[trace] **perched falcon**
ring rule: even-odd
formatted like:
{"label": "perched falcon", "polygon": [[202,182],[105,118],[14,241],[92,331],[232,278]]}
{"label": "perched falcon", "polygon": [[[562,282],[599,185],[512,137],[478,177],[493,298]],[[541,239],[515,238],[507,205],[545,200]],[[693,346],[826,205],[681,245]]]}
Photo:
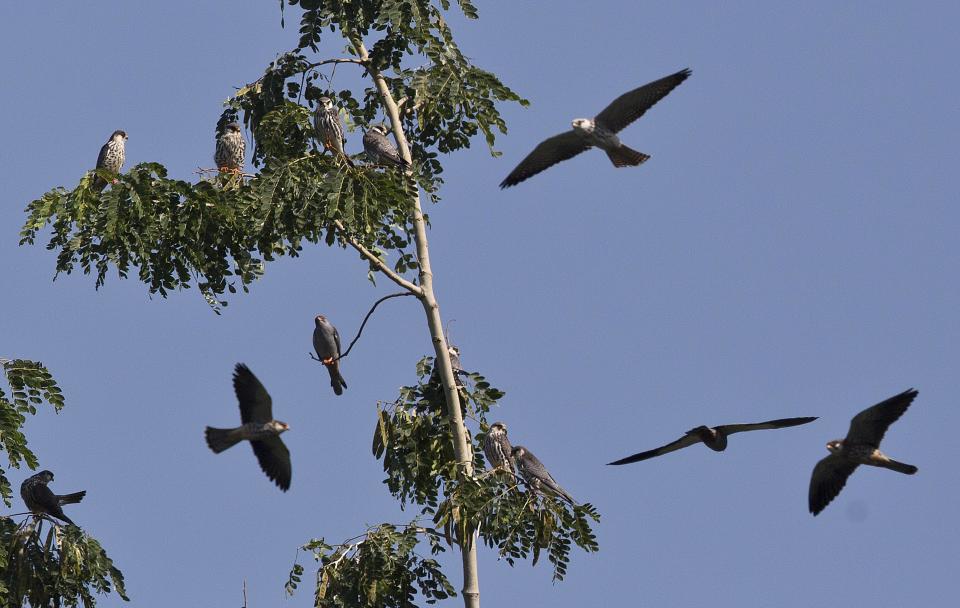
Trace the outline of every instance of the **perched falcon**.
{"label": "perched falcon", "polygon": [[[466,374],[461,366],[459,347],[449,344],[448,351],[455,382],[457,388],[463,388],[464,384],[461,376]],[[431,383],[442,384],[439,375],[439,369],[435,360],[429,381]]]}
{"label": "perched falcon", "polygon": [[245,158],[245,141],[239,123],[231,122],[224,127],[222,132],[217,135],[214,159],[219,172],[229,172],[240,173],[243,169]]}
{"label": "perched falcon", "polygon": [[524,447],[519,445],[512,448],[511,453],[515,461],[517,468],[528,486],[535,492],[541,492],[544,488],[567,501],[572,505],[576,505],[574,499],[557,483],[543,464],[534,454]]}
{"label": "perched falcon", "polygon": [[371,162],[378,164],[383,165],[405,168],[409,167],[409,163],[400,156],[397,149],[390,141],[387,136],[388,130],[383,124],[378,124],[370,127],[363,137],[363,143],[365,151]]}
{"label": "perched falcon", "polygon": [[313,116],[315,133],[317,138],[323,145],[326,150],[330,150],[334,155],[344,159],[352,167],[353,163],[344,150],[345,140],[338,110],[329,97],[320,97]]}
{"label": "perched falcon", "polygon": [[347,385],[340,372],[339,359],[341,352],[340,336],[337,330],[324,315],[316,315],[315,320],[315,327],[313,335],[313,345],[318,357],[329,372],[332,387],[336,395],[341,395]]}
{"label": "perched falcon", "polygon": [[486,458],[492,469],[501,469],[513,473],[513,465],[512,448],[507,435],[507,428],[505,423],[501,422],[495,422],[489,429],[486,435],[483,448]]}
{"label": "perched falcon", "polygon": [[615,167],[636,166],[648,160],[651,156],[632,149],[621,143],[616,134],[643,115],[651,107],[691,75],[689,68],[673,74],[642,86],[618,97],[593,119],[579,118],[572,121],[572,129],[543,141],[501,182],[500,189],[513,186],[554,165],[570,158],[594,146],[604,150]]}
{"label": "perched falcon", "polygon": [[84,498],[86,490],[65,495],[56,495],[49,489],[47,484],[54,480],[54,474],[48,470],[44,470],[22,481],[20,490],[21,496],[28,509],[35,514],[43,514],[55,517],[72,525],[77,525],[64,514],[60,505],[78,503]]}
{"label": "perched falcon", "polygon": [[[125,161],[125,143],[128,138],[127,134],[122,130],[116,130],[112,134],[108,141],[101,147],[96,164],[96,169],[105,169],[113,173],[119,173]],[[101,191],[106,187],[107,183],[104,179],[99,176],[95,176],[90,188]]]}
{"label": "perched falcon", "polygon": [[917,467],[890,459],[879,450],[879,446],[889,426],[901,417],[918,394],[916,390],[910,389],[862,411],[853,418],[845,439],[829,441],[826,446],[831,454],[818,462],[812,473],[808,501],[810,512],[816,517],[842,490],[848,478],[860,464],[885,468],[913,476],[918,471]]}
{"label": "perched falcon", "polygon": [[219,453],[244,440],[249,441],[263,471],[281,490],[288,491],[291,482],[292,468],[289,451],[279,436],[290,428],[288,424],[273,419],[271,398],[265,388],[247,366],[242,363],[237,363],[232,380],[240,409],[242,426],[234,428],[220,428],[206,427],[205,435],[209,447],[215,453]]}
{"label": "perched falcon", "polygon": [[715,427],[699,426],[686,432],[684,436],[673,442],[658,448],[643,452],[609,463],[611,465],[621,465],[637,462],[658,456],[702,442],[713,451],[724,451],[727,446],[727,437],[734,433],[749,431],[784,428],[809,423],[817,419],[817,417],[799,417],[773,420],[759,423],[723,425]]}

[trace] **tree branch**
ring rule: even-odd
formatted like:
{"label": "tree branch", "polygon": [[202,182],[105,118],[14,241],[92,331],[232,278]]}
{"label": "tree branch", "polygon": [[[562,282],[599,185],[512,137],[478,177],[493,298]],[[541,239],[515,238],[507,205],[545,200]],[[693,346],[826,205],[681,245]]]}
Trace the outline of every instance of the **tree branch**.
{"label": "tree branch", "polygon": [[[388,299],[397,297],[412,296],[416,294],[408,292],[400,292],[398,293],[390,294],[381,298],[375,302],[363,320],[356,336],[350,343],[347,349],[338,356],[334,358],[334,361],[339,360],[348,355],[354,345],[360,337],[367,322],[370,317],[379,304]],[[309,353],[311,358],[316,361],[323,363],[323,360],[313,355],[313,353]]]}
{"label": "tree branch", "polygon": [[422,297],[423,293],[422,288],[405,279],[393,270],[382,260],[375,254],[349,235],[346,228],[340,220],[336,220],[332,223],[339,230],[341,235],[344,240],[360,253],[362,257],[375,266],[381,273],[401,287],[418,297]]}

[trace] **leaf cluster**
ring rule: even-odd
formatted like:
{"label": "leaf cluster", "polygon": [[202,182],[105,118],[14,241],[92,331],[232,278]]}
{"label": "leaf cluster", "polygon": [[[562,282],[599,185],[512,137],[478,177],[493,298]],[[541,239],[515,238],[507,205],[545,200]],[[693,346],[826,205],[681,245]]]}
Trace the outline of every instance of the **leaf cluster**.
{"label": "leaf cluster", "polygon": [[[419,526],[415,522],[401,528],[388,524],[382,524],[370,529],[362,536],[340,545],[329,545],[322,539],[314,540],[303,546],[304,550],[312,552],[319,565],[314,600],[317,608],[345,608],[368,607],[413,608],[417,592],[430,604],[456,595],[454,588],[441,570],[439,564],[433,557],[420,555],[415,551],[423,536],[433,556],[445,550],[433,531]],[[287,592],[292,594],[302,579],[303,567],[295,562],[286,585]]]}
{"label": "leaf cluster", "polygon": [[96,604],[96,594],[109,594],[112,590],[128,602],[123,576],[97,541],[84,533],[76,526],[61,526],[51,523],[44,536],[43,531],[43,519],[29,517],[18,526],[9,518],[0,518],[0,606],[29,606],[37,608],[59,607],[63,606],[93,608]]}

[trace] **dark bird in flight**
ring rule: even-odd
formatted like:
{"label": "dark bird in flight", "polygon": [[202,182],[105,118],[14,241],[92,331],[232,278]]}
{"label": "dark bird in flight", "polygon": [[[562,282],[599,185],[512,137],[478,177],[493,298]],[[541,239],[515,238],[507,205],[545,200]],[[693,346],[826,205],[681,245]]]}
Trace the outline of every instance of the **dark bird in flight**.
{"label": "dark bird in flight", "polygon": [[535,492],[541,492],[544,488],[567,501],[572,505],[576,505],[575,501],[555,480],[540,460],[531,452],[523,446],[513,446],[511,452],[520,473],[528,486]]}
{"label": "dark bird in flight", "polygon": [[70,524],[75,525],[73,521],[65,515],[61,507],[65,504],[79,503],[85,496],[86,490],[65,495],[56,495],[46,485],[54,480],[54,474],[48,470],[44,470],[22,481],[20,490],[21,496],[28,509],[35,514],[43,514],[55,517]]}
{"label": "dark bird in flight", "polygon": [[501,469],[513,473],[513,466],[512,447],[508,438],[506,424],[502,422],[496,422],[490,426],[486,435],[483,448],[486,458],[492,469]]}
{"label": "dark bird in flight", "polygon": [[845,439],[829,441],[826,446],[831,454],[818,462],[812,473],[808,500],[810,513],[816,516],[841,492],[848,478],[860,464],[885,468],[912,476],[918,471],[918,467],[890,459],[879,450],[879,446],[889,426],[901,417],[919,393],[915,389],[910,389],[862,411],[853,418]]}
{"label": "dark bird in flight", "polygon": [[280,434],[290,429],[289,424],[273,419],[271,398],[265,388],[247,366],[242,363],[237,363],[232,380],[239,404],[242,426],[234,428],[220,428],[206,427],[205,435],[209,447],[215,453],[219,453],[244,440],[249,441],[263,471],[281,490],[287,491],[291,484],[292,468],[289,450],[280,438]]}
{"label": "dark bird in flight", "polygon": [[221,172],[233,172],[238,173],[242,171],[245,159],[245,141],[239,123],[233,122],[226,125],[217,137],[214,159],[217,167]]}
{"label": "dark bird in flight", "polygon": [[718,452],[726,449],[729,435],[740,432],[783,428],[810,423],[818,417],[798,417],[773,420],[758,423],[744,424],[721,425],[716,427],[699,426],[688,431],[683,437],[661,447],[632,455],[607,464],[612,465],[620,465],[632,463],[652,458],[702,442],[711,449]]}
{"label": "dark bird in flight", "polygon": [[341,395],[347,385],[340,372],[339,361],[341,350],[340,336],[337,330],[324,315],[316,315],[315,320],[315,327],[313,335],[313,344],[318,357],[329,372],[332,387],[336,395]]}
{"label": "dark bird in flight", "polygon": [[569,159],[594,146],[604,150],[615,167],[636,166],[648,160],[650,156],[630,148],[622,143],[616,134],[633,122],[691,75],[689,68],[639,87],[618,97],[594,118],[578,118],[572,121],[572,129],[543,141],[501,182],[500,189],[513,186],[562,161]]}
{"label": "dark bird in flight", "polygon": [[401,157],[397,149],[390,141],[387,135],[387,129],[383,124],[378,124],[370,127],[363,137],[363,143],[365,151],[371,162],[378,164],[383,165],[405,168],[409,167],[409,163]]}
{"label": "dark bird in flight", "polygon": [[[96,169],[105,169],[113,173],[118,174],[123,166],[125,159],[125,143],[128,137],[124,130],[116,130],[112,134],[107,143],[102,146],[97,159]],[[98,175],[94,177],[91,188],[101,192],[108,183]]]}
{"label": "dark bird in flight", "polygon": [[313,123],[317,139],[321,142],[326,150],[330,150],[333,155],[343,159],[352,167],[353,163],[344,150],[345,141],[339,111],[334,105],[331,99],[326,96],[319,98],[313,117]]}

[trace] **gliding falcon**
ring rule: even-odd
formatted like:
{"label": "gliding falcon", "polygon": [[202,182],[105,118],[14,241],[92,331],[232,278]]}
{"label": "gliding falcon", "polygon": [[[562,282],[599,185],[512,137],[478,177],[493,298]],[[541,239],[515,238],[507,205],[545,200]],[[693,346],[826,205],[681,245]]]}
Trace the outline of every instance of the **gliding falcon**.
{"label": "gliding falcon", "polygon": [[917,467],[890,459],[879,450],[879,446],[889,426],[904,413],[918,394],[915,389],[910,389],[862,411],[853,418],[845,439],[829,441],[826,446],[831,453],[816,464],[811,477],[808,500],[809,511],[816,517],[842,490],[849,476],[861,464],[885,468],[905,474],[912,475],[918,471]]}
{"label": "gliding falcon", "polygon": [[615,167],[637,166],[650,158],[647,154],[634,150],[621,143],[616,134],[643,115],[647,110],[668,94],[692,74],[688,68],[674,74],[649,83],[622,95],[613,101],[593,119],[579,118],[572,121],[572,129],[542,141],[500,184],[501,189],[515,185],[559,162],[569,159],[594,146],[604,150]]}
{"label": "gliding falcon", "polygon": [[233,428],[220,428],[206,427],[205,434],[208,445],[213,452],[219,453],[244,440],[249,441],[263,471],[282,491],[288,491],[291,482],[292,468],[289,450],[280,438],[280,434],[290,429],[289,424],[273,419],[271,398],[265,388],[245,364],[239,362],[235,367],[233,382],[240,409],[242,426]]}
{"label": "gliding falcon", "polygon": [[727,437],[731,434],[740,432],[782,428],[810,423],[818,418],[814,417],[800,417],[773,420],[759,423],[722,425],[713,428],[702,425],[690,430],[680,439],[658,448],[643,452],[609,463],[609,465],[621,465],[637,462],[658,456],[702,442],[713,451],[724,451],[727,446]]}

